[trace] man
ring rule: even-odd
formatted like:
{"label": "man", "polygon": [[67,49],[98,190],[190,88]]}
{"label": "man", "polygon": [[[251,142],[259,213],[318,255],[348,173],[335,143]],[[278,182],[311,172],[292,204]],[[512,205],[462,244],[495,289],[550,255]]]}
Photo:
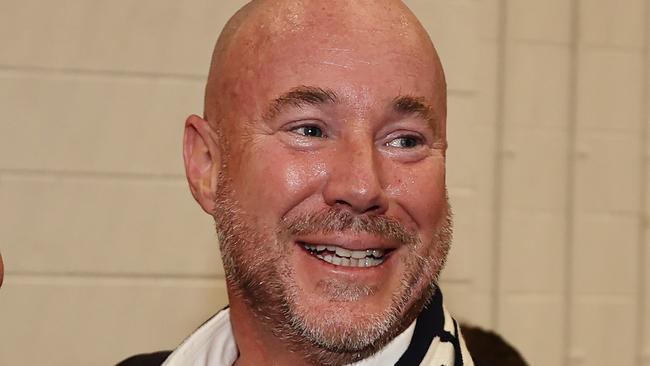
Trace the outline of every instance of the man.
{"label": "man", "polygon": [[168,358],[166,353],[132,358],[123,365],[165,361],[164,365],[472,365],[456,323],[442,307],[442,296],[436,285],[451,241],[451,222],[445,182],[446,124],[446,86],[441,64],[426,31],[402,2],[391,0],[368,1],[260,0],[249,3],[228,22],[215,47],[206,88],[204,117],[190,115],[185,124],[184,159],[191,192],[203,209],[215,219],[226,276],[230,304],[185,340]]}

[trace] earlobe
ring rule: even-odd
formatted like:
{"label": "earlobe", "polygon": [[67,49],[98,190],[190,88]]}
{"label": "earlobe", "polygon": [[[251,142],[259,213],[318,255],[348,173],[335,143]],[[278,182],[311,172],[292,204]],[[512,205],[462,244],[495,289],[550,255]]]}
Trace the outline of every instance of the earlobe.
{"label": "earlobe", "polygon": [[214,204],[217,174],[220,167],[220,153],[214,137],[214,133],[207,121],[196,115],[190,115],[185,122],[185,127],[183,145],[183,155],[186,175],[190,188],[192,194],[203,210],[212,215],[214,211]]}

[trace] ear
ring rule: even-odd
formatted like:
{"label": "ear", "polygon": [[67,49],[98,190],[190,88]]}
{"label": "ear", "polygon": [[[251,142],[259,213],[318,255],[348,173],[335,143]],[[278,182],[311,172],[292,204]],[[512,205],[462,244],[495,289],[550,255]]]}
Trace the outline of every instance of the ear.
{"label": "ear", "polygon": [[185,122],[185,127],[183,145],[183,155],[186,174],[192,195],[199,204],[208,214],[213,215],[217,176],[221,165],[221,158],[217,143],[216,134],[212,129],[206,120],[196,115],[190,115]]}

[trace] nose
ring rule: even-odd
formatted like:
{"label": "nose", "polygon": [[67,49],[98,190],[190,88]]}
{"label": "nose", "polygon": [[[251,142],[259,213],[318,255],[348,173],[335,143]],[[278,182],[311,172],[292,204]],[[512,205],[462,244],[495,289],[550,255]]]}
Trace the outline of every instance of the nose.
{"label": "nose", "polygon": [[376,155],[372,144],[350,141],[345,148],[339,148],[330,165],[331,169],[323,193],[325,203],[330,206],[344,209],[356,214],[384,214],[388,208],[388,197],[382,185],[382,178],[381,163]]}

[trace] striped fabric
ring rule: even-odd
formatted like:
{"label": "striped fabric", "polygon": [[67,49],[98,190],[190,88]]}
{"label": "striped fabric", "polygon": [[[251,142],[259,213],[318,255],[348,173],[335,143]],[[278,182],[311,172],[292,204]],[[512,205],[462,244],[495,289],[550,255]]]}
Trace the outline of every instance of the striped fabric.
{"label": "striped fabric", "polygon": [[[457,322],[450,315],[444,307],[442,293],[438,290],[429,303],[417,318],[410,342],[394,366],[474,366],[472,359],[466,347]],[[228,307],[216,314],[191,335],[174,351],[167,357],[167,353],[160,353],[136,356],[122,362],[117,366],[158,366],[165,359],[163,366],[232,366],[239,355],[231,328]],[[385,365],[379,357],[374,364]],[[363,364],[363,360],[350,366]]]}

